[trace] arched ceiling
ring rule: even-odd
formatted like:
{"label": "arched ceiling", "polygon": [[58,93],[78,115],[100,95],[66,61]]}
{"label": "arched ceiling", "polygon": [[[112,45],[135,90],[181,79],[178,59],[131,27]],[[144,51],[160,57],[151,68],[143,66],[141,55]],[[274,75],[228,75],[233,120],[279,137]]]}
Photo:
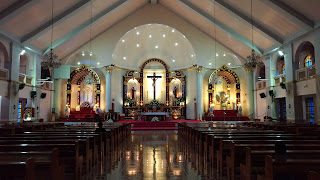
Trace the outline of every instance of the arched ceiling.
{"label": "arched ceiling", "polygon": [[[320,5],[320,0],[310,0],[306,1],[298,0],[253,0],[253,6],[254,44],[251,44],[250,0],[152,0],[156,4],[151,4],[149,0],[54,0],[54,26],[53,46],[61,59],[69,55],[83,45],[89,41],[88,31],[90,24],[90,10],[92,1],[93,14],[92,35],[96,36],[113,26],[141,8],[147,6],[164,6],[211,37],[216,39],[222,44],[244,59],[252,48],[263,54],[267,54],[272,50],[283,45],[283,44],[310,32],[320,26],[320,15],[317,10]],[[28,47],[42,54],[48,51],[50,47],[51,30],[50,26],[51,22],[51,0],[2,0],[0,4],[0,36],[15,42],[23,46]],[[216,25],[217,29],[216,36],[214,35],[213,30]]]}
{"label": "arched ceiling", "polygon": [[120,67],[132,69],[138,69],[145,61],[149,59],[156,58],[163,60],[171,69],[180,69],[189,67],[196,63],[196,59],[194,50],[191,44],[185,36],[174,28],[165,25],[157,24],[147,24],[140,26],[136,27],[128,32],[121,38],[117,44],[113,54],[113,63]]}

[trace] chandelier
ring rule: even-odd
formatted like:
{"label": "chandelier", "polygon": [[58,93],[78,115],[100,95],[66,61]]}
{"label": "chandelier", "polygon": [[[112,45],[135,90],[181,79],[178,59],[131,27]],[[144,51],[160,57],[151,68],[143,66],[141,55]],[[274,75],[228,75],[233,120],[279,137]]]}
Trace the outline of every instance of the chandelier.
{"label": "chandelier", "polygon": [[48,51],[48,53],[44,55],[43,60],[41,63],[41,66],[45,69],[52,69],[57,68],[61,66],[61,64],[59,60],[57,55],[53,52],[52,44],[53,34],[53,0],[51,0],[52,3],[52,7],[51,11],[52,15],[51,22],[51,48],[49,53]]}
{"label": "chandelier", "polygon": [[[247,57],[246,62],[244,64],[244,69],[248,72],[252,72],[255,68],[263,65],[263,62],[259,61],[260,57],[260,55],[255,53],[255,51],[256,50],[252,49],[251,54],[248,56]],[[252,11],[253,7],[252,4],[252,0],[251,1],[251,18],[252,34],[252,48],[254,44],[253,41],[253,24]]]}
{"label": "chandelier", "polygon": [[85,78],[83,82],[85,85],[92,85],[96,84],[96,82],[92,76],[90,72]]}

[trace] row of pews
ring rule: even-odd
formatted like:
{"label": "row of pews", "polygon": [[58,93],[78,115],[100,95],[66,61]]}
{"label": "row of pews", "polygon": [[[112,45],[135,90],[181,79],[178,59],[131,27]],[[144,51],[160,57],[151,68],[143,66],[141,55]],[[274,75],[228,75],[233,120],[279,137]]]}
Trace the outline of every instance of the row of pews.
{"label": "row of pews", "polygon": [[[200,174],[203,174],[213,178],[225,178],[229,180],[254,180],[293,179],[299,179],[320,180],[320,126],[307,124],[267,124],[256,122],[244,122],[238,125],[222,124],[215,124],[211,122],[204,122],[200,123],[178,123],[178,134],[187,157],[194,163]],[[276,143],[284,144],[287,150],[283,159],[279,160],[275,148]]]}
{"label": "row of pews", "polygon": [[38,123],[26,124],[5,125],[1,126],[0,145],[0,179],[48,180],[79,179],[85,175],[89,174],[93,167],[102,162],[106,156],[110,156],[116,149],[131,133],[131,125],[126,123],[110,123],[104,125],[105,131],[101,132],[96,132],[96,123],[88,123],[80,125],[65,126],[65,123]]}

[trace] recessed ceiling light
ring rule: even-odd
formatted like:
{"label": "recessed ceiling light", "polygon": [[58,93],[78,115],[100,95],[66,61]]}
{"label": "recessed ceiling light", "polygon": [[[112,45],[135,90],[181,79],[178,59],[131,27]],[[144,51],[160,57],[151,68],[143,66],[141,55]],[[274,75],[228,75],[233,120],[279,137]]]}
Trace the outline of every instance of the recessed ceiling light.
{"label": "recessed ceiling light", "polygon": [[140,47],[140,45],[138,44],[135,45],[138,47]]}
{"label": "recessed ceiling light", "polygon": [[136,27],[133,29],[137,29],[137,27]]}
{"label": "recessed ceiling light", "polygon": [[137,32],[135,33],[138,35],[141,33]]}
{"label": "recessed ceiling light", "polygon": [[100,65],[100,62],[97,62],[97,65]]}
{"label": "recessed ceiling light", "polygon": [[231,65],[231,63],[228,63],[228,65]]}
{"label": "recessed ceiling light", "polygon": [[208,64],[211,65],[211,63]]}
{"label": "recessed ceiling light", "polygon": [[183,35],[184,38],[187,38],[185,37],[187,36]]}
{"label": "recessed ceiling light", "polygon": [[158,47],[156,44],[155,48],[157,49]]}
{"label": "recessed ceiling light", "polygon": [[79,65],[80,65],[80,62],[76,63]]}
{"label": "recessed ceiling light", "polygon": [[90,52],[90,56],[92,56],[92,52]]}
{"label": "recessed ceiling light", "polygon": [[226,56],[225,52],[223,55],[224,56]]}
{"label": "recessed ceiling light", "polygon": [[149,38],[152,38],[152,35],[149,35]]}
{"label": "recessed ceiling light", "polygon": [[175,46],[178,46],[178,43],[176,41]]}
{"label": "recessed ceiling light", "polygon": [[26,51],[24,50],[22,50],[20,54],[20,55],[24,55]]}
{"label": "recessed ceiling light", "polygon": [[279,55],[282,56],[284,55],[282,51],[278,51]]}
{"label": "recessed ceiling light", "polygon": [[174,58],[172,61],[173,62],[175,62]]}
{"label": "recessed ceiling light", "polygon": [[124,38],[122,41],[123,42],[125,42]]}
{"label": "recessed ceiling light", "polygon": [[192,57],[194,57],[193,53],[191,56]]}
{"label": "recessed ceiling light", "polygon": [[83,50],[82,52],[82,56],[85,56],[85,54]]}
{"label": "recessed ceiling light", "polygon": [[216,52],[216,56],[219,56],[218,52],[217,54]]}
{"label": "recessed ceiling light", "polygon": [[174,28],[173,30],[172,28],[172,32],[175,32]]}
{"label": "recessed ceiling light", "polygon": [[150,25],[152,24],[147,24]]}
{"label": "recessed ceiling light", "polygon": [[163,33],[163,37],[166,37],[165,33],[164,35]]}
{"label": "recessed ceiling light", "polygon": [[123,57],[124,60],[126,60],[126,57]]}

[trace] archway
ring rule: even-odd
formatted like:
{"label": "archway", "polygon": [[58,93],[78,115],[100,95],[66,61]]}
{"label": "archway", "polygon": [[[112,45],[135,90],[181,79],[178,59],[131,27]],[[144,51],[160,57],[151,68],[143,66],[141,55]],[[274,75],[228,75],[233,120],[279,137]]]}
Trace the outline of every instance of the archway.
{"label": "archway", "polygon": [[209,106],[214,106],[215,109],[234,110],[238,109],[241,106],[240,101],[240,81],[238,76],[233,70],[229,68],[225,65],[223,65],[223,66],[217,69],[210,75],[209,80],[209,87],[208,91],[209,95]]}

